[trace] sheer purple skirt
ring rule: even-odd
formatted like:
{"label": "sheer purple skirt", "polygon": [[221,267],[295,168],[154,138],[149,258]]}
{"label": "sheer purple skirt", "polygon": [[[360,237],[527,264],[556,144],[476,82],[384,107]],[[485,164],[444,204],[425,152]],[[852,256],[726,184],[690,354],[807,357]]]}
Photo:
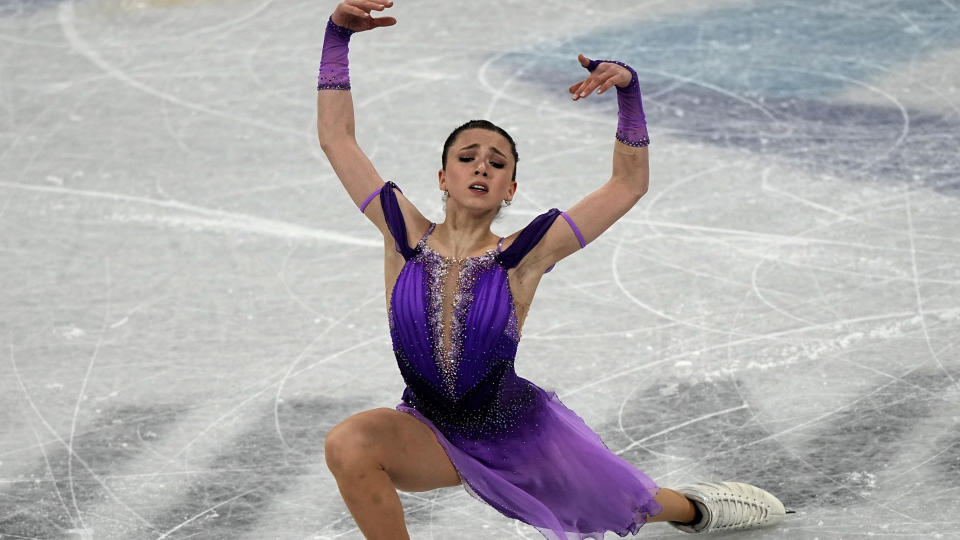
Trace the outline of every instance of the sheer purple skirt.
{"label": "sheer purple skirt", "polygon": [[606,531],[611,531],[622,537],[636,533],[648,519],[663,510],[654,498],[659,489],[648,476],[611,451],[600,438],[580,417],[561,402],[554,391],[548,392],[530,383],[537,391],[539,399],[524,423],[511,438],[495,442],[468,440],[450,441],[429,419],[403,401],[395,408],[413,415],[430,427],[460,475],[465,490],[472,496],[490,505],[507,517],[518,519],[536,528],[549,540],[602,540]]}

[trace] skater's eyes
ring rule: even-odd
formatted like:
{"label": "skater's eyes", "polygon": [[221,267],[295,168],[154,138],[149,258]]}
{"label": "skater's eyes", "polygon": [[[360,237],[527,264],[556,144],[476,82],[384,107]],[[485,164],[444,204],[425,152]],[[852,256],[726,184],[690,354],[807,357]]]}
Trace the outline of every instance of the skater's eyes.
{"label": "skater's eyes", "polygon": [[[505,167],[505,164],[499,162],[491,161],[490,163],[494,168],[501,169]],[[458,161],[466,163],[472,161],[474,158],[471,156],[461,156]]]}

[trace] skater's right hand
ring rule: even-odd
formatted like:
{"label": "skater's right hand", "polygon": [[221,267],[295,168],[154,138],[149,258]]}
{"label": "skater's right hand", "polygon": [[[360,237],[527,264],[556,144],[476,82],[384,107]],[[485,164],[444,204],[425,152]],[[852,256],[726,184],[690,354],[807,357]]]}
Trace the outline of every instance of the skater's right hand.
{"label": "skater's right hand", "polygon": [[380,11],[393,6],[393,0],[346,0],[338,4],[331,17],[334,23],[341,26],[357,32],[369,30],[379,27],[395,25],[397,21],[394,17],[383,17],[373,18],[370,13],[373,10]]}

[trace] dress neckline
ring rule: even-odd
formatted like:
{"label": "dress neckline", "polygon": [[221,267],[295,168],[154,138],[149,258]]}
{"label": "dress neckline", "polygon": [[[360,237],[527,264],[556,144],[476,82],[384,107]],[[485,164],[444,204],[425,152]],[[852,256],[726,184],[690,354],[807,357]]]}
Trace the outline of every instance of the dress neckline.
{"label": "dress neckline", "polygon": [[488,257],[491,255],[495,255],[501,252],[502,244],[505,238],[504,237],[500,237],[497,247],[486,251],[480,255],[468,257],[459,257],[448,256],[440,253],[427,244],[427,239],[436,227],[436,223],[432,222],[427,231],[418,243],[422,248],[438,257],[447,260],[458,262],[463,261],[474,260]]}

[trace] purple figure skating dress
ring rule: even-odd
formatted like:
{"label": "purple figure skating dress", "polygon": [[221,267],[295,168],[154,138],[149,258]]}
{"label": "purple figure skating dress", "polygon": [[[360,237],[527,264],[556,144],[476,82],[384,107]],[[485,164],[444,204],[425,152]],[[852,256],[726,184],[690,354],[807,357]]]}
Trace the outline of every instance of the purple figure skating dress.
{"label": "purple figure skating dress", "polygon": [[562,404],[555,393],[544,390],[515,374],[514,363],[520,335],[507,274],[540,240],[561,212],[554,208],[536,217],[507,249],[498,248],[480,256],[459,261],[439,255],[425,244],[434,224],[414,247],[407,245],[407,232],[391,181],[380,192],[380,201],[390,232],[406,262],[393,288],[388,314],[391,337],[399,369],[407,386],[396,409],[413,415],[432,429],[459,474],[467,492],[504,514],[535,527],[549,540],[602,539],[607,530],[622,537],[636,533],[649,517],[663,510],[654,498],[659,489],[649,477],[612,452],[579,416]]}

